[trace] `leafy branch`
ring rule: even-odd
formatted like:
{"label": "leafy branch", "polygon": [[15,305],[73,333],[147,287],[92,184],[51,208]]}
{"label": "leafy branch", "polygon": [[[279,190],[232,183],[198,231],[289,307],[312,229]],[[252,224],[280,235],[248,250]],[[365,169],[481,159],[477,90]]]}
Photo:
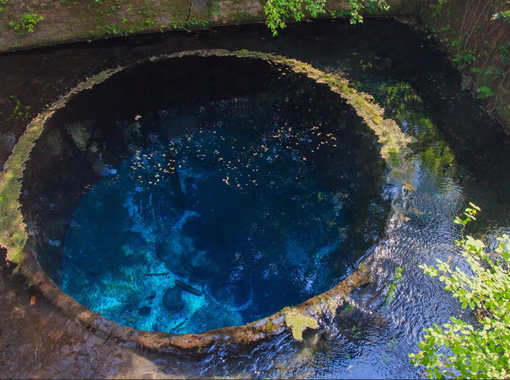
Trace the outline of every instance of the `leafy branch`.
{"label": "leafy branch", "polygon": [[[310,16],[314,18],[321,14],[325,13],[326,0],[268,0],[264,7],[266,18],[266,24],[275,37],[278,33],[278,29],[284,29],[288,21],[301,21],[305,16],[305,12],[308,12]],[[363,18],[360,13],[365,7],[377,8],[384,10],[388,10],[389,6],[385,0],[369,0],[367,6],[363,0],[348,0],[351,6],[351,10],[349,12],[351,24],[363,22]]]}
{"label": "leafy branch", "polygon": [[[462,248],[462,255],[471,267],[473,275],[468,275],[457,267],[453,270],[449,263],[437,259],[437,266],[420,265],[424,272],[432,277],[438,277],[445,285],[445,289],[461,302],[463,309],[468,307],[475,312],[478,323],[473,325],[454,317],[450,317],[451,322],[442,326],[433,323],[433,327],[424,329],[425,333],[424,339],[418,343],[421,352],[409,355],[413,364],[425,366],[428,378],[508,378],[510,374],[510,284],[509,259],[510,237],[505,234],[498,238],[498,246],[494,253],[488,253],[482,241],[469,236],[457,242]],[[476,220],[475,215],[481,209],[471,203],[464,213],[465,219],[457,217],[454,222],[465,227],[468,222]]]}

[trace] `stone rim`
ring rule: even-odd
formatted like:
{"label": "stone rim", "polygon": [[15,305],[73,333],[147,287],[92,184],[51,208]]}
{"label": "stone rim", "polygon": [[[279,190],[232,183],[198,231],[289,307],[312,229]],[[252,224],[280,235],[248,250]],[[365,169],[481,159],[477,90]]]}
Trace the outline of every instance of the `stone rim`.
{"label": "stone rim", "polygon": [[413,140],[404,134],[393,120],[383,118],[384,110],[370,101],[370,95],[360,93],[348,86],[348,81],[336,75],[324,73],[303,62],[269,54],[244,50],[232,52],[225,50],[195,50],[152,57],[126,66],[104,71],[82,83],[54,103],[45,111],[34,118],[18,141],[0,176],[0,196],[6,198],[0,205],[0,211],[9,215],[1,226],[4,230],[0,235],[0,244],[8,249],[7,259],[17,264],[15,272],[20,271],[31,285],[36,286],[46,298],[64,314],[82,325],[97,335],[130,346],[134,345],[157,351],[172,351],[176,349],[200,349],[218,343],[230,343],[239,345],[256,342],[289,330],[295,340],[302,341],[305,329],[318,329],[322,323],[335,317],[338,310],[345,305],[354,303],[349,296],[355,289],[370,282],[376,246],[358,265],[358,269],[331,289],[298,305],[286,308],[268,317],[240,326],[225,327],[198,334],[177,334],[136,330],[109,320],[80,303],[59,288],[42,269],[37,260],[37,254],[26,245],[28,235],[19,206],[21,184],[16,178],[23,177],[23,171],[31,150],[44,129],[46,122],[57,111],[65,106],[70,98],[82,91],[103,82],[116,73],[150,61],[173,59],[188,56],[208,57],[217,56],[258,59],[287,67],[295,73],[303,74],[317,83],[323,83],[347,102],[373,131],[381,144],[380,152],[390,170],[390,177],[406,186],[413,174],[411,162],[408,158],[410,151],[407,145]]}

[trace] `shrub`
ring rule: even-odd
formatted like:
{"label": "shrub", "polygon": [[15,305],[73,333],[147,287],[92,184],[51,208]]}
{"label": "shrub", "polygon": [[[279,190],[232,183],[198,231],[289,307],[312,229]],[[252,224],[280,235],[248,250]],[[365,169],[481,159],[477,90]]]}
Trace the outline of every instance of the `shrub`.
{"label": "shrub", "polygon": [[[435,324],[429,328],[425,328],[424,340],[420,341],[418,345],[421,350],[418,354],[410,354],[412,364],[425,366],[428,378],[508,378],[510,374],[510,293],[509,252],[510,240],[506,234],[498,238],[498,246],[493,253],[488,252],[483,242],[468,236],[457,243],[462,249],[462,255],[470,266],[473,274],[469,275],[458,268],[452,269],[449,263],[438,260],[437,266],[420,265],[423,270],[432,277],[438,277],[445,285],[445,289],[462,303],[462,308],[469,308],[473,310],[478,323],[473,325],[454,317],[450,318],[451,322],[442,326]],[[479,208],[472,204],[465,212],[466,219],[456,218],[455,223],[465,226],[469,221],[474,220]]]}

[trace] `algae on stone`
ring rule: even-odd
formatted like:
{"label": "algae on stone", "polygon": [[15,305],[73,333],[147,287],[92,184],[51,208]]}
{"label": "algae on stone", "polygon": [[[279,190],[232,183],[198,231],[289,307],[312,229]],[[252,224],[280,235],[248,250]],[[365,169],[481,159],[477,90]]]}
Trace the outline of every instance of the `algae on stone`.
{"label": "algae on stone", "polygon": [[294,339],[298,341],[303,341],[303,333],[307,328],[315,329],[320,328],[316,319],[310,316],[305,315],[301,313],[295,308],[292,308],[285,311],[285,322],[287,326],[291,331]]}

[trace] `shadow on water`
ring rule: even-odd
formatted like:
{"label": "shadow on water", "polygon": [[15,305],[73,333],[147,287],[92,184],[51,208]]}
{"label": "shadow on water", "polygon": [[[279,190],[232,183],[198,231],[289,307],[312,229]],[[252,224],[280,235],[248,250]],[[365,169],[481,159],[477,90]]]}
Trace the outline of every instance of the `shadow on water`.
{"label": "shadow on water", "polygon": [[[138,366],[138,373],[158,376],[251,376],[255,377],[416,378],[423,374],[408,364],[407,353],[416,351],[422,328],[431,324],[446,322],[451,314],[461,314],[460,307],[441,288],[440,283],[425,276],[417,264],[434,264],[435,258],[448,259],[464,267],[452,240],[460,235],[451,222],[468,200],[480,204],[485,211],[477,229],[488,234],[509,229],[508,177],[510,160],[507,138],[461,87],[461,78],[438,51],[413,28],[393,20],[377,19],[355,27],[339,21],[325,21],[292,25],[274,40],[262,25],[222,28],[188,34],[183,33],[148,36],[72,45],[4,56],[0,63],[5,90],[34,103],[34,111],[86,76],[110,67],[164,52],[203,48],[247,49],[271,52],[302,60],[326,71],[343,73],[353,85],[371,94],[401,126],[403,130],[417,138],[414,150],[415,178],[410,189],[392,187],[392,213],[387,220],[384,240],[375,249],[374,283],[352,295],[352,308],[341,312],[338,318],[323,326],[319,331],[305,333],[305,342],[297,343],[289,334],[281,334],[271,341],[241,348],[226,344],[204,349],[202,353],[173,355],[158,353],[139,353],[151,362],[142,363],[126,360],[124,364],[132,370]],[[30,84],[15,76],[6,76],[18,66],[38,77]],[[82,193],[76,198],[66,197],[58,201],[71,211],[77,206]],[[393,294],[388,295],[389,285],[394,278],[399,267],[403,278],[395,285]],[[61,237],[66,226],[50,223],[46,228]],[[95,182],[99,176],[79,179],[81,186]],[[21,133],[21,126],[11,132],[14,138]],[[69,146],[75,145],[71,136],[66,136]],[[9,373],[28,373],[14,368]],[[72,153],[79,157],[84,154],[77,149]],[[3,154],[8,154],[10,144],[6,144]],[[36,96],[44,96],[45,101],[40,103]],[[60,248],[56,247],[54,253],[57,260]],[[83,172],[91,172],[91,167],[83,167]],[[18,85],[23,93],[15,92]]]}

